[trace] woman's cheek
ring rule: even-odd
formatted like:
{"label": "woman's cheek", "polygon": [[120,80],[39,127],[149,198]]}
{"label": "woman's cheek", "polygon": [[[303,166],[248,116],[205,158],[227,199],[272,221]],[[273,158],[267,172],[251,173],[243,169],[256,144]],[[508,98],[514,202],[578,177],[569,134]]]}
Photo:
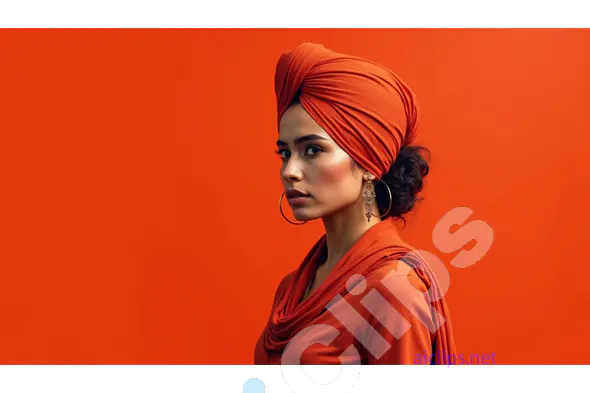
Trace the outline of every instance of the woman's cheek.
{"label": "woman's cheek", "polygon": [[321,181],[331,183],[339,183],[345,180],[352,175],[351,165],[349,160],[347,157],[337,158],[333,159],[326,163],[324,165],[321,169],[319,176]]}
{"label": "woman's cheek", "polygon": [[327,198],[332,199],[336,198],[351,185],[351,181],[354,181],[350,160],[346,154],[342,156],[334,157],[329,160],[326,160],[316,167],[312,182],[317,196],[325,202]]}

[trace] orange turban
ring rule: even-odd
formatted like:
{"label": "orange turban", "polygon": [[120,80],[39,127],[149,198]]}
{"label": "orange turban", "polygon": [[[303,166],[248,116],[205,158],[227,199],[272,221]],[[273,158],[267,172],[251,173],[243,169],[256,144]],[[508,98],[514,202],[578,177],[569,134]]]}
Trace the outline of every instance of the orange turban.
{"label": "orange turban", "polygon": [[281,55],[276,67],[275,80],[275,92],[277,100],[278,123],[288,107],[298,98],[302,106],[309,114],[335,141],[344,150],[365,169],[379,177],[387,173],[395,160],[402,146],[410,143],[415,139],[418,116],[418,108],[415,95],[406,84],[390,70],[373,62],[356,57],[330,51],[321,45],[312,43],[303,43]]}

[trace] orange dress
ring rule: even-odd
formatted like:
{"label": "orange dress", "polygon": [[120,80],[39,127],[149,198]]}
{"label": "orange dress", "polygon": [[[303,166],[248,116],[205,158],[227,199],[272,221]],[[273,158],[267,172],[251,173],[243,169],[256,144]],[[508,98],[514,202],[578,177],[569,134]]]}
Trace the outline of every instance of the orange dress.
{"label": "orange dress", "polygon": [[422,259],[413,254],[405,254],[413,249],[399,238],[392,219],[388,218],[372,227],[357,241],[314,292],[301,302],[301,300],[319,264],[325,258],[326,248],[325,235],[318,240],[297,270],[287,275],[278,286],[268,322],[255,347],[254,360],[256,364],[448,364],[450,354],[456,353],[448,308],[432,271]]}

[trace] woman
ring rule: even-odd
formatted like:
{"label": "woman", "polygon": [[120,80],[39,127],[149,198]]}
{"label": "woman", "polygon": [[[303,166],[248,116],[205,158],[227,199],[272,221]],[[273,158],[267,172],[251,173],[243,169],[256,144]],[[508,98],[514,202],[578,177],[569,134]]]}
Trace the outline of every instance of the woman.
{"label": "woman", "polygon": [[[387,68],[363,59],[334,52],[314,43],[302,43],[279,58],[275,76],[275,91],[277,99],[279,138],[277,145],[282,164],[281,177],[285,191],[280,199],[280,212],[287,221],[298,225],[321,217],[326,232],[311,249],[297,270],[287,275],[278,286],[269,320],[256,346],[255,364],[407,364],[424,363],[447,364],[455,349],[448,309],[439,285],[428,265],[397,233],[394,220],[411,210],[428,172],[428,165],[420,153],[424,148],[409,145],[415,139],[418,114],[416,99],[409,87]],[[281,208],[285,196],[297,221],[288,219]]]}

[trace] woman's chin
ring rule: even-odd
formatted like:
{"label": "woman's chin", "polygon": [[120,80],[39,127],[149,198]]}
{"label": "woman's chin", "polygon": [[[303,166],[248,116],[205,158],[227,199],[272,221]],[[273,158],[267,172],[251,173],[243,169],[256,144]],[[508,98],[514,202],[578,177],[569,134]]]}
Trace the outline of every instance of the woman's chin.
{"label": "woman's chin", "polygon": [[305,209],[303,208],[297,209],[299,208],[294,208],[293,211],[293,216],[296,220],[301,221],[309,221],[314,219],[317,218],[317,215],[313,214]]}

